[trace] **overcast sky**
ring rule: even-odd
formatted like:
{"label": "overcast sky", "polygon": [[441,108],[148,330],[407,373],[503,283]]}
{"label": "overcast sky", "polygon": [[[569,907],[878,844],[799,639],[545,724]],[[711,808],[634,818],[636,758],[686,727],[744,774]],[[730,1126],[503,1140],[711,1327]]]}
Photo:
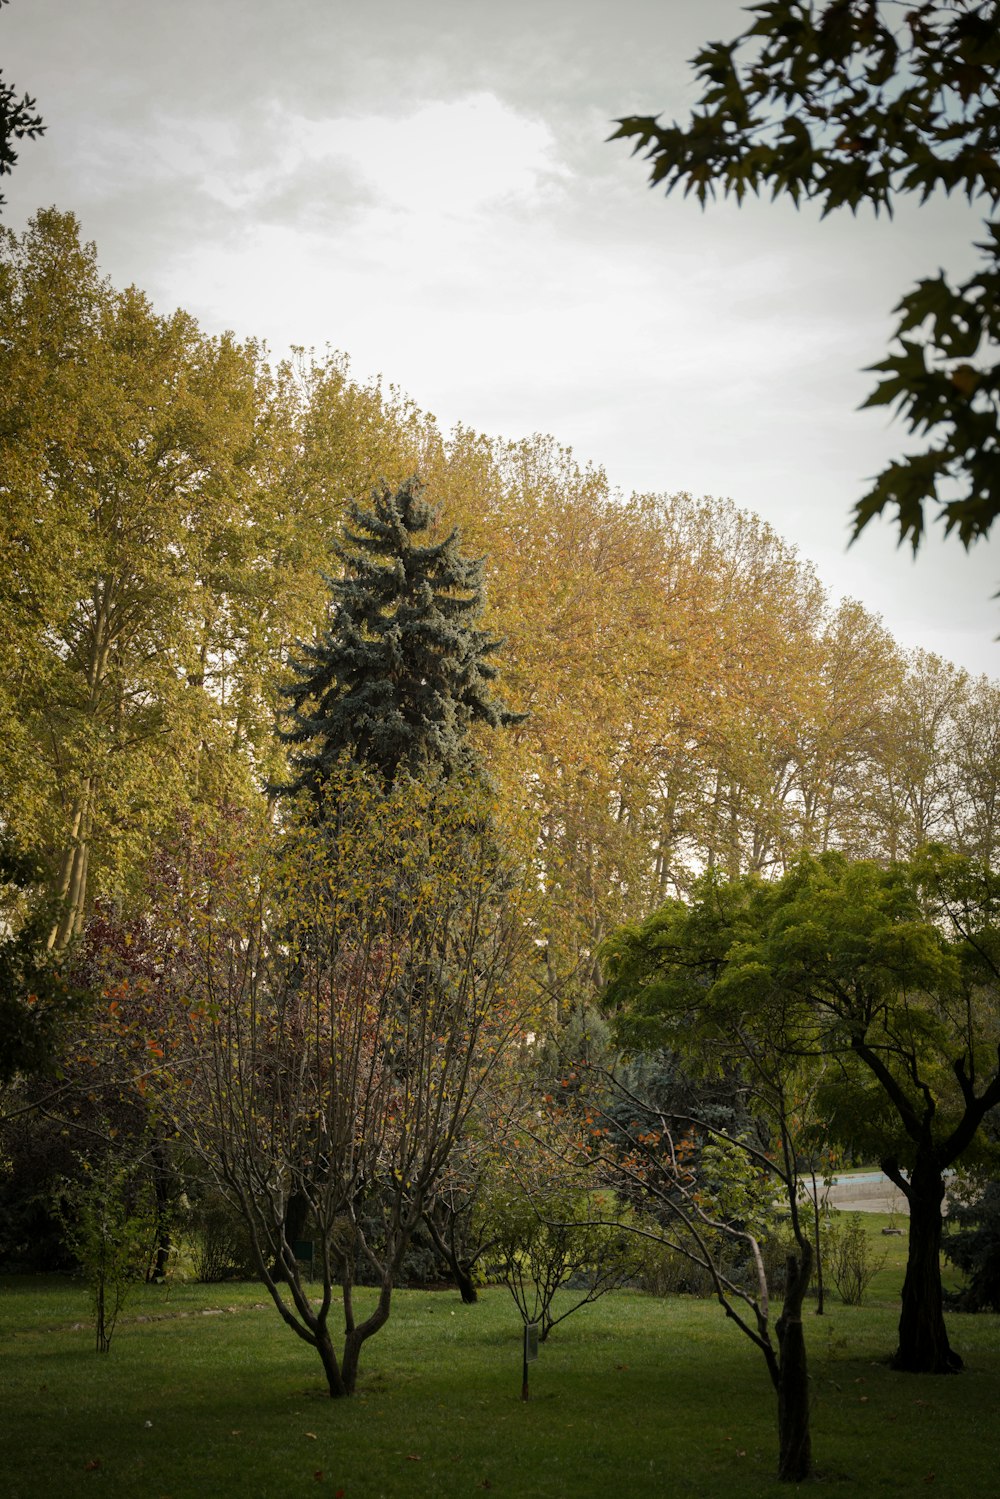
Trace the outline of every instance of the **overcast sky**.
{"label": "overcast sky", "polygon": [[74,210],[115,283],[140,285],[163,312],[182,305],[208,330],[263,337],[278,355],[294,343],[345,350],[359,379],[381,372],[440,420],[508,437],[548,431],[624,490],[724,495],[762,516],[814,563],[832,594],[859,597],[900,639],[1000,677],[1000,564],[995,542],[970,553],[935,538],[915,564],[882,523],[846,550],[849,509],[887,460],[912,445],[884,412],[857,412],[873,381],[862,369],[884,357],[899,296],[922,274],[972,269],[982,212],[945,199],[885,221],[767,203],[709,207],[653,192],[625,143],[605,144],[615,116],[638,112],[685,117],[695,96],[687,61],[705,40],[734,37],[745,23],[736,0],[279,0],[14,0],[0,11],[0,58],[5,80],[35,95],[48,129],[42,141],[22,143],[15,173],[2,181],[5,223],[18,230],[43,205]]}

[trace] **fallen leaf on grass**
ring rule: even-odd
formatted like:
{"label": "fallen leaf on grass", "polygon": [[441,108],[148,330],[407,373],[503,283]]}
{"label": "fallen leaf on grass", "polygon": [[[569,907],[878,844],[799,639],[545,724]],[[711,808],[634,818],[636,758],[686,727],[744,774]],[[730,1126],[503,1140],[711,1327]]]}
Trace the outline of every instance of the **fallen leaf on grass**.
{"label": "fallen leaf on grass", "polygon": [[94,1459],[85,1463],[84,1466],[85,1471],[95,1471],[101,1468],[102,1464],[100,1459]]}
{"label": "fallen leaf on grass", "polygon": [[305,1432],[305,1438],[313,1440],[318,1440],[317,1434],[310,1432]]}
{"label": "fallen leaf on grass", "polygon": [[418,1461],[422,1460],[421,1455],[417,1454],[407,1454],[406,1461]]}

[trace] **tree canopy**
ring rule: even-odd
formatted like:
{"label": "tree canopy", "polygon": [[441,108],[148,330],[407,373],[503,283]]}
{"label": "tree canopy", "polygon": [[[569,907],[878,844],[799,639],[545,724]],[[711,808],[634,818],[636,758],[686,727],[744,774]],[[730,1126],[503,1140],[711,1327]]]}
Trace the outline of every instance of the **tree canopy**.
{"label": "tree canopy", "polygon": [[758,1055],[778,1047],[786,1077],[805,1064],[823,1069],[816,1095],[827,1131],[842,1142],[873,1153],[909,1203],[911,1233],[895,1367],[937,1373],[956,1366],[943,1321],[939,1260],[944,1172],[973,1147],[985,1116],[1000,1100],[995,1013],[999,974],[996,875],[980,862],[930,849],[911,862],[888,867],[831,853],[817,859],[805,855],[778,881],[704,879],[690,906],[675,901],[640,925],[623,929],[606,947],[609,1004],[625,1006],[618,1026],[624,1039],[641,1046],[672,1045],[712,1066],[727,1058],[750,1056],[759,1074]]}
{"label": "tree canopy", "polygon": [[82,241],[75,217],[46,209],[19,235],[0,228],[0,524],[5,628],[0,643],[0,728],[6,752],[0,774],[0,822],[20,849],[34,851],[63,907],[52,939],[59,948],[79,933],[96,899],[133,892],[164,829],[197,808],[248,805],[286,758],[273,736],[275,696],[289,644],[322,609],[322,573],[335,565],[332,548],[349,488],[370,485],[379,472],[410,471],[425,437],[411,404],[352,382],[342,355],[317,360],[300,353],[272,369],[258,344],[206,335],[188,313],[159,314],[137,288],[116,289],[99,273],[95,247]]}
{"label": "tree canopy", "polygon": [[[1000,10],[996,0],[919,0],[910,7],[872,0],[767,0],[748,8],[754,20],[733,42],[710,42],[692,61],[702,95],[685,125],[640,115],[620,119],[612,139],[629,138],[650,162],[650,184],[694,194],[703,205],[719,190],[741,203],[748,193],[817,201],[825,214],[847,205],[854,213],[864,204],[891,213],[899,197],[957,191],[994,209],[1000,197]],[[989,531],[1000,509],[1000,226],[988,223],[981,249],[986,265],[976,274],[954,287],[943,271],[919,282],[897,305],[896,347],[875,369],[882,377],[865,404],[894,406],[911,432],[932,439],[930,445],[889,464],[854,508],[854,536],[886,509],[894,511],[900,537],[918,548],[927,523],[926,506],[967,546]]]}

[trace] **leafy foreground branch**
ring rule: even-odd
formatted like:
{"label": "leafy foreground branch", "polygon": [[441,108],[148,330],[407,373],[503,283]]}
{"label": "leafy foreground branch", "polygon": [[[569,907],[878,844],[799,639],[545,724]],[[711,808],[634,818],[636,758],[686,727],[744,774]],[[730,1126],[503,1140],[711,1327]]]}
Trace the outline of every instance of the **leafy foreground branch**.
{"label": "leafy foreground branch", "polygon": [[[489,823],[481,790],[402,783],[386,794],[355,768],[327,788],[336,808],[321,826],[298,826],[252,865],[227,869],[199,916],[201,938],[190,955],[190,979],[173,1024],[186,1030],[189,1044],[170,1063],[171,1087],[164,1100],[180,1133],[248,1224],[255,1266],[284,1322],[321,1357],[331,1397],[353,1393],[362,1346],[389,1318],[392,1292],[413,1233],[433,1197],[474,1101],[519,1028],[518,993],[523,924],[521,894]],[[317,1249],[318,1299],[303,1278],[287,1228],[291,1200],[304,1201]],[[378,1289],[370,1315],[358,1318],[353,1297],[357,1264]],[[338,1353],[330,1323],[336,1301],[346,1331]]]}
{"label": "leafy foreground branch", "polygon": [[[997,144],[1000,125],[998,0],[914,0],[912,6],[873,0],[767,0],[746,7],[752,22],[733,41],[706,44],[691,64],[702,94],[687,122],[666,124],[648,115],[622,118],[612,139],[628,138],[649,163],[649,183],[693,194],[703,205],[719,191],[741,202],[749,194],[819,202],[824,215],[845,206],[855,213],[865,203],[891,214],[897,198],[956,192],[995,209],[1000,197]],[[911,432],[937,441],[890,464],[854,508],[854,536],[885,509],[895,513],[899,536],[917,549],[925,533],[927,508],[967,547],[988,534],[1000,510],[1000,322],[996,313],[1000,270],[1000,225],[986,224],[985,269],[954,287],[943,272],[920,282],[898,302],[897,349],[872,368],[883,377],[865,405],[893,405]]]}

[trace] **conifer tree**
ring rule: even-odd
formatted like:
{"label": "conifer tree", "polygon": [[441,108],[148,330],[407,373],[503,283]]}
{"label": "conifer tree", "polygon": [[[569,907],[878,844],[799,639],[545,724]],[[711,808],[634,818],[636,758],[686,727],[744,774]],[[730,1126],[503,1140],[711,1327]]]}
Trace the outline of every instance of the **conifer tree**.
{"label": "conifer tree", "polygon": [[297,679],[282,690],[289,703],[280,737],[291,746],[292,779],[282,790],[289,793],[305,791],[317,801],[336,766],[345,756],[377,773],[388,788],[404,773],[418,779],[434,773],[444,778],[475,771],[478,762],[467,733],[475,720],[497,728],[522,719],[490,694],[498,670],[488,659],[502,642],[477,626],[483,607],[483,560],[464,557],[454,529],[440,541],[432,538],[434,511],[424,498],[424,485],[414,476],[393,493],[385,483],[374,490],[368,508],[352,501],[344,542],[334,550],[345,571],[330,583],[332,605],[328,625],[312,645],[301,643],[290,664]]}

